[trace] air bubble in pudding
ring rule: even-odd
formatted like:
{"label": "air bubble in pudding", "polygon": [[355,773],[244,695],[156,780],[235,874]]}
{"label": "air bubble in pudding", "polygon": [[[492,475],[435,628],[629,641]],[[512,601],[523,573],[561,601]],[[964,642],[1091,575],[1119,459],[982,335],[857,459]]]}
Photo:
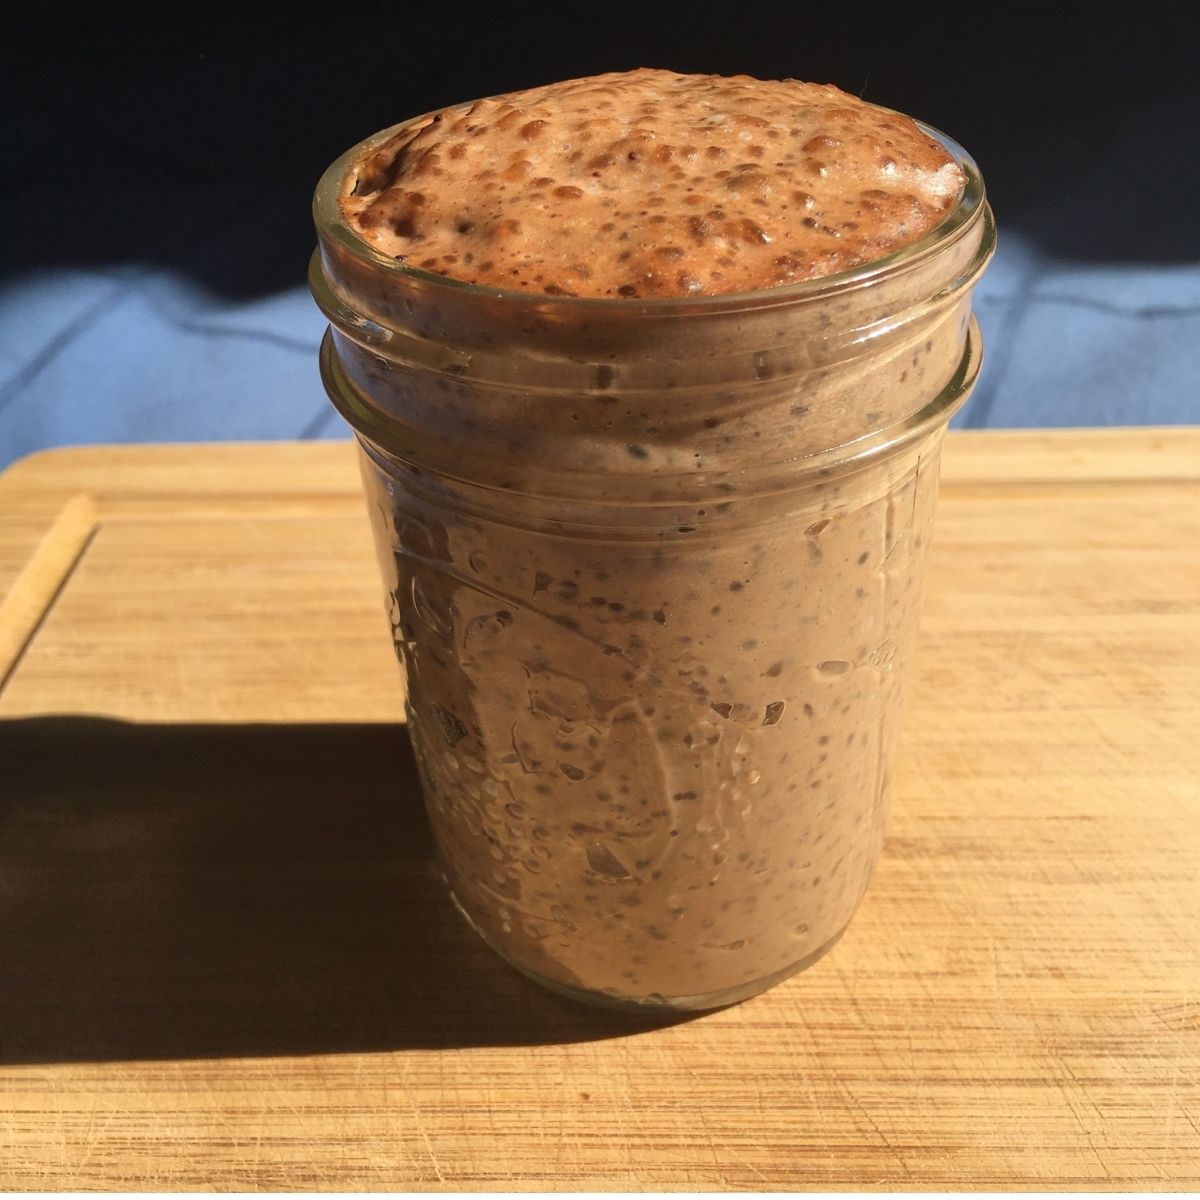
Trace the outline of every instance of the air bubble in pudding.
{"label": "air bubble in pudding", "polygon": [[588,844],[586,848],[586,856],[590,867],[597,874],[609,879],[625,879],[630,877],[630,872],[608,847],[602,843],[594,842]]}

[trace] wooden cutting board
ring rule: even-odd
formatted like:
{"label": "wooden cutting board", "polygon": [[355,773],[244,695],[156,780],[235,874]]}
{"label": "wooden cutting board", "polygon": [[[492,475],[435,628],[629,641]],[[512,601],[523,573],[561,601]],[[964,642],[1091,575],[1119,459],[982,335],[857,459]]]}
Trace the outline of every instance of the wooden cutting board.
{"label": "wooden cutting board", "polygon": [[947,446],[936,552],[886,857],[863,907],[840,946],[810,971],[735,1009],[657,1027],[577,1008],[529,985],[480,947],[448,908],[429,856],[352,452],[347,444],[78,449],[34,456],[0,477],[0,1187],[11,1189],[410,1189],[1185,1188],[1200,1185],[1200,429],[953,434]]}

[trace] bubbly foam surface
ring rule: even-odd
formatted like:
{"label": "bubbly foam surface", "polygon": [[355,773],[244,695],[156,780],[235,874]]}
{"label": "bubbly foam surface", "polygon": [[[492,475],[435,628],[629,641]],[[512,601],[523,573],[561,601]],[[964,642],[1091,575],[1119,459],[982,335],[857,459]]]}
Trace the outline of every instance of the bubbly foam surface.
{"label": "bubbly foam surface", "polygon": [[640,298],[742,292],[825,276],[884,256],[922,237],[942,220],[959,195],[966,177],[942,145],[922,132],[910,118],[865,102],[830,85],[640,70],[568,81],[450,108],[403,129],[354,166],[345,183],[342,208],[353,229],[382,252],[425,270],[477,284],[553,295]]}

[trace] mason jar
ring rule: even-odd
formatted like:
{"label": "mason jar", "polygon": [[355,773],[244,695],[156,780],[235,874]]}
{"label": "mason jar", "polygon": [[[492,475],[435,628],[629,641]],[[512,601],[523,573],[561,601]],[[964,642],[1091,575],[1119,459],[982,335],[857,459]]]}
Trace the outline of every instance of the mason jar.
{"label": "mason jar", "polygon": [[319,240],[309,282],[330,323],[320,364],[329,397],[355,430],[395,647],[407,675],[407,719],[442,869],[454,900],[480,936],[509,963],[541,983],[582,1000],[632,1008],[707,1009],[744,999],[812,963],[837,943],[862,899],[882,845],[905,673],[914,648],[945,426],[974,386],[982,350],[970,295],[994,248],[995,230],[977,167],[951,140],[928,128],[962,166],[968,181],[954,208],[929,235],[880,260],[824,278],[750,293],[653,300],[558,297],[472,285],[405,266],[364,242],[342,218],[339,201],[358,161],[399,125],[349,150],[320,180],[314,207]]}

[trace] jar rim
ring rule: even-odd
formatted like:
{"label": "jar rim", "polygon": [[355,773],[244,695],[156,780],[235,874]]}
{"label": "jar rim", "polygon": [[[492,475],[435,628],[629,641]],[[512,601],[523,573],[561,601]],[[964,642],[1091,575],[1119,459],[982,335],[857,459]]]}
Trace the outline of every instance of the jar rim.
{"label": "jar rim", "polygon": [[[972,316],[967,325],[962,355],[950,379],[922,407],[857,438],[782,460],[728,471],[705,472],[676,471],[655,477],[655,487],[667,480],[686,484],[685,492],[637,497],[637,502],[662,507],[709,500],[714,497],[713,482],[736,478],[755,481],[753,491],[742,488],[742,496],[758,496],[790,490],[806,481],[825,480],[836,474],[860,469],[895,453],[946,426],[970,395],[978,378],[983,356],[982,338],[977,319]],[[320,351],[321,370],[330,400],[351,427],[368,456],[412,463],[412,451],[399,449],[389,436],[393,425],[359,403],[342,370],[328,331]],[[556,503],[579,498],[574,490],[545,486],[544,472],[538,470],[539,483],[527,482],[520,490],[524,496]],[[586,484],[589,502],[601,508],[629,504],[625,490],[618,501]],[[422,472],[442,475],[461,484],[473,482],[425,459],[420,462]],[[608,475],[627,489],[648,477],[622,473]],[[492,484],[475,484],[483,492],[506,494],[516,489]],[[569,471],[567,478],[591,480],[592,476]]]}
{"label": "jar rim", "polygon": [[[323,172],[313,196],[312,213],[319,235],[379,269],[455,299],[485,298],[538,308],[550,306],[575,313],[676,313],[680,311],[726,312],[821,300],[850,290],[874,285],[918,267],[966,232],[986,208],[986,194],[982,176],[974,160],[956,141],[927,123],[916,121],[921,131],[938,141],[968,177],[954,204],[938,224],[920,238],[884,256],[835,273],[768,288],[709,295],[645,298],[566,296],[502,288],[473,283],[408,265],[382,252],[361,237],[345,219],[340,204],[344,183],[354,164],[397,133],[432,118],[435,113],[426,113],[386,128],[357,143],[341,155]],[[449,107],[466,109],[477,100]]]}

